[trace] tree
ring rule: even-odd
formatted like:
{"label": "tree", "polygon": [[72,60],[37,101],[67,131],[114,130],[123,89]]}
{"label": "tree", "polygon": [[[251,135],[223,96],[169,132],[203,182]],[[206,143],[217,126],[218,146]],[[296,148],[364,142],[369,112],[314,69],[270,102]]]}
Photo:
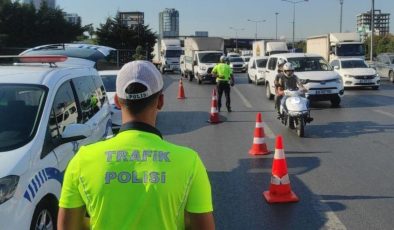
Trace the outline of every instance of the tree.
{"label": "tree", "polygon": [[[394,36],[390,34],[383,36],[374,36],[374,55],[372,56],[375,56],[380,53],[390,52],[394,52]],[[370,57],[370,45],[371,41],[369,36],[365,41],[364,43],[366,48],[366,57]]]}
{"label": "tree", "polygon": [[96,33],[97,37],[98,44],[112,47],[118,49],[125,49],[129,50],[136,51],[138,46],[140,47],[139,51],[144,57],[146,52],[149,56],[148,59],[152,59],[151,53],[156,40],[156,36],[151,30],[148,26],[142,25],[137,25],[129,27],[121,23],[121,19],[118,14],[115,18],[108,18],[105,24],[101,24]]}
{"label": "tree", "polygon": [[0,28],[2,45],[8,47],[28,47],[51,43],[62,43],[75,41],[77,37],[83,34],[84,30],[80,24],[74,24],[67,22],[64,18],[64,12],[59,9],[53,9],[48,7],[45,1],[37,11],[32,4],[20,4],[18,0],[14,2],[8,1],[3,1],[0,5]]}
{"label": "tree", "polygon": [[144,60],[146,59],[146,55],[144,53],[143,47],[139,45],[139,46],[136,47],[136,50],[134,55],[133,56],[133,60]]}

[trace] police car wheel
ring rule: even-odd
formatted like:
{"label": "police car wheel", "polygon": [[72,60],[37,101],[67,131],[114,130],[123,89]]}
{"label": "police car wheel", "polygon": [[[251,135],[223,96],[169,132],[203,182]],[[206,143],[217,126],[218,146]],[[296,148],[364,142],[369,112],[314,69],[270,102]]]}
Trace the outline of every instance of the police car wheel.
{"label": "police car wheel", "polygon": [[56,229],[57,223],[57,208],[56,203],[52,202],[48,199],[46,199],[39,202],[34,212],[30,228],[30,230],[51,230]]}

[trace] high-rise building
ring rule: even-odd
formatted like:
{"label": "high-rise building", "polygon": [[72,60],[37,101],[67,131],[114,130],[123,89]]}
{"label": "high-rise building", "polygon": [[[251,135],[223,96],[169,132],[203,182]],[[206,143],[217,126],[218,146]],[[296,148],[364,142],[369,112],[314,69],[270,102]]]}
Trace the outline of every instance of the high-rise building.
{"label": "high-rise building", "polygon": [[179,13],[178,11],[174,9],[170,9],[166,8],[165,10],[159,13],[159,36],[163,38],[170,37],[178,37],[179,35]]}
{"label": "high-rise building", "polygon": [[78,14],[74,13],[64,13],[64,17],[67,22],[77,25],[81,23],[81,18]]}
{"label": "high-rise building", "polygon": [[144,23],[144,13],[135,11],[136,12],[118,12],[119,18],[120,16],[121,22],[122,24],[127,26],[128,27],[132,27],[138,25],[143,25]]}
{"label": "high-rise building", "polygon": [[27,4],[33,3],[33,4],[37,10],[38,9],[40,8],[43,1],[47,1],[46,2],[49,8],[53,8],[53,10],[56,6],[56,1],[54,0],[24,0],[24,3]]}
{"label": "high-rise building", "polygon": [[[389,34],[390,17],[390,13],[382,13],[381,10],[375,10],[374,13],[374,34],[379,35],[384,35],[382,36]],[[366,31],[371,31],[371,11],[368,11],[368,12],[357,15],[357,30],[364,33],[362,35],[365,39],[367,35]]]}

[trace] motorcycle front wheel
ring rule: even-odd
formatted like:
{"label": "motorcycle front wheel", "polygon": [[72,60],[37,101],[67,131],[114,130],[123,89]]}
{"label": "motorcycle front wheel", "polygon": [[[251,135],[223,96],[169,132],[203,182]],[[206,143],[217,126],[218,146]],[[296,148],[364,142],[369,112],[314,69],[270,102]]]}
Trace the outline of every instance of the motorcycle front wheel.
{"label": "motorcycle front wheel", "polygon": [[297,117],[297,122],[296,126],[297,134],[299,137],[304,137],[305,121],[303,117],[299,117],[298,119]]}

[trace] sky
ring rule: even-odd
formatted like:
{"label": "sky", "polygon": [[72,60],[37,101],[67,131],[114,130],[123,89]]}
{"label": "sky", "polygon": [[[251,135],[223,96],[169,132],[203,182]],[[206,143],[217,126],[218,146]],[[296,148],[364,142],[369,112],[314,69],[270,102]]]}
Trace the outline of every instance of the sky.
{"label": "sky", "polygon": [[[277,21],[278,25],[278,36],[290,40],[292,39],[293,4],[282,0],[162,0],[87,0],[56,0],[56,5],[68,13],[76,13],[82,17],[82,25],[93,23],[96,27],[105,22],[107,17],[114,17],[118,11],[140,11],[145,13],[145,24],[158,34],[159,12],[167,8],[174,8],[179,11],[180,35],[194,35],[194,31],[208,31],[210,36],[218,36],[226,38],[254,38],[256,31],[256,23],[248,21],[248,19],[256,21],[267,20],[257,23],[257,34],[259,38],[276,38],[276,21],[275,12],[279,13]],[[340,16],[340,0],[311,0],[295,4],[295,40],[331,32],[339,32]],[[356,32],[356,16],[371,9],[372,0],[344,0],[343,7],[343,32]],[[380,9],[384,13],[390,13],[390,32],[394,34],[394,0],[375,0],[375,9]]]}

